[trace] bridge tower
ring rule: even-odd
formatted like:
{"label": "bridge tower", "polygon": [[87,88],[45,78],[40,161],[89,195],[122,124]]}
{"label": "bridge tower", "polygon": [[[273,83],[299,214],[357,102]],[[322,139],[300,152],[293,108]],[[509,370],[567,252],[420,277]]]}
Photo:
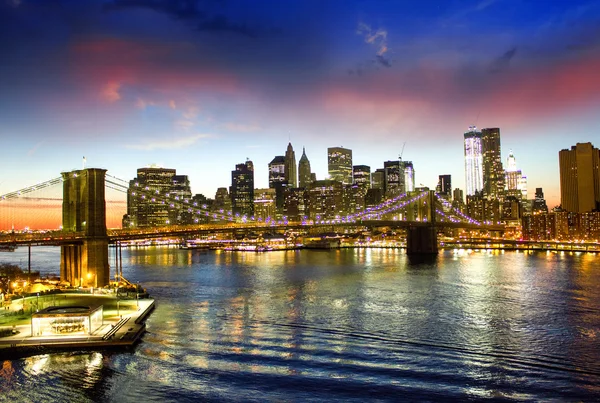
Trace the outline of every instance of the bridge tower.
{"label": "bridge tower", "polygon": [[105,169],[89,168],[62,173],[63,183],[62,227],[64,233],[70,234],[77,233],[83,235],[83,241],[77,244],[65,245],[61,246],[61,259],[60,274],[61,280],[69,282],[72,286],[93,287],[101,287],[109,284],[108,241],[106,226],[105,185]]}
{"label": "bridge tower", "polygon": [[428,215],[426,223],[419,223],[419,225],[412,226],[407,229],[407,255],[436,255],[438,251],[435,203],[435,192],[430,190],[428,195],[424,202],[426,205],[428,211]]}

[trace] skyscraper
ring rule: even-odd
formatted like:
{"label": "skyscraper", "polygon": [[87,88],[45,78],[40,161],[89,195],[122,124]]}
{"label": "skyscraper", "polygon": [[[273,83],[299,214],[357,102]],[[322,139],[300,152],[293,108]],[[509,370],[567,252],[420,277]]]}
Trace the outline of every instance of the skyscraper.
{"label": "skyscraper", "polygon": [[341,182],[344,184],[352,184],[352,150],[339,147],[328,148],[328,172],[331,179]]}
{"label": "skyscraper", "polygon": [[402,193],[414,191],[415,189],[415,172],[414,167],[412,161],[401,161],[401,165],[403,169],[404,173],[404,189],[400,189]]}
{"label": "skyscraper", "polygon": [[450,199],[452,195],[451,176],[452,175],[447,174],[445,175],[439,175],[438,184],[436,188],[436,192],[440,195],[445,197],[446,199]]}
{"label": "skyscraper", "polygon": [[268,164],[269,176],[269,188],[275,188],[280,185],[286,182],[285,167],[285,156],[277,156]]}
{"label": "skyscraper", "polygon": [[505,175],[502,164],[501,155],[500,128],[484,128],[481,132],[483,161],[483,195],[489,200],[501,200],[504,196],[504,186]]}
{"label": "skyscraper", "polygon": [[232,203],[232,210],[233,214],[245,215],[249,217],[254,215],[254,173],[252,161],[248,160],[245,163],[237,164],[235,169],[232,173],[232,184],[230,190],[230,195]]}
{"label": "skyscraper", "polygon": [[170,193],[174,184],[173,180],[176,176],[176,170],[154,166],[137,169],[137,177],[130,181],[127,199],[127,213],[123,218],[123,227],[138,227],[161,226],[170,224],[172,220],[177,214],[174,207],[170,209]]}
{"label": "skyscraper", "polygon": [[370,167],[365,165],[354,165],[353,168],[353,181],[360,189],[363,196],[366,195],[367,190],[371,187],[371,180]]}
{"label": "skyscraper", "polygon": [[297,177],[297,171],[296,164],[295,153],[291,144],[292,143],[288,143],[288,144],[284,159],[285,167],[285,179],[289,187],[296,188],[298,184]]}
{"label": "skyscraper", "polygon": [[533,201],[532,209],[534,214],[537,213],[548,213],[548,209],[544,196],[543,189],[541,188],[536,188],[535,197]]}
{"label": "skyscraper", "polygon": [[396,160],[394,161],[384,161],[384,168],[385,172],[384,177],[384,193],[387,198],[395,197],[401,193],[403,189],[405,189],[404,183],[405,177],[404,171],[401,165],[401,161]]}
{"label": "skyscraper", "polygon": [[523,176],[521,170],[517,169],[516,159],[511,149],[509,155],[507,159],[507,164],[505,174],[505,190],[506,196],[514,196],[520,200],[527,200],[527,180],[526,176]]}
{"label": "skyscraper", "polygon": [[561,204],[563,209],[570,212],[582,213],[600,209],[600,150],[596,148],[589,142],[587,143],[578,143],[569,150],[565,148],[559,152],[560,184],[561,194]]}
{"label": "skyscraper", "polygon": [[311,168],[310,163],[306,155],[304,147],[303,148],[303,152],[301,157],[299,161],[298,168],[299,188],[307,188],[312,181],[311,174]]}
{"label": "skyscraper", "polygon": [[468,131],[464,133],[464,147],[465,165],[466,187],[466,192],[467,196],[475,195],[478,192],[482,191],[483,187],[483,165],[482,142],[482,135],[475,126],[471,126]]}

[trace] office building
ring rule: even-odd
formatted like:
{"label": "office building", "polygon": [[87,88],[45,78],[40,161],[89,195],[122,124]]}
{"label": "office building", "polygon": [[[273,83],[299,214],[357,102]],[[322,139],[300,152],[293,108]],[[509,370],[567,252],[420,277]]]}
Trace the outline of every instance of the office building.
{"label": "office building", "polygon": [[358,186],[363,196],[366,195],[367,190],[371,187],[371,178],[370,167],[365,165],[354,165],[353,168],[353,183]]}
{"label": "office building", "polygon": [[535,214],[546,213],[548,212],[548,208],[545,200],[544,195],[542,188],[536,188],[535,197],[533,201],[532,208],[532,212]]}
{"label": "office building", "polygon": [[292,143],[288,143],[288,144],[284,159],[284,175],[288,186],[294,188],[298,187],[298,178],[297,173],[295,153],[291,144]]}
{"label": "office building", "polygon": [[343,184],[351,184],[353,171],[352,168],[352,150],[339,147],[328,148],[328,171],[330,179],[341,182]]}
{"label": "office building", "polygon": [[396,160],[394,161],[384,161],[384,192],[386,198],[391,198],[396,196],[402,193],[405,188],[405,175],[404,170],[402,166],[401,161]]}
{"label": "office building", "polygon": [[401,161],[401,166],[404,172],[404,189],[401,189],[401,193],[411,192],[415,190],[415,172],[414,167],[412,161]]}
{"label": "office building", "polygon": [[445,175],[439,175],[438,178],[438,183],[436,187],[436,192],[441,196],[449,200],[450,200],[452,196],[451,175],[447,174]]}
{"label": "office building", "polygon": [[569,150],[565,148],[559,152],[560,185],[561,197],[561,203],[563,210],[570,212],[582,213],[600,210],[600,150],[594,147],[589,143],[578,143]]}
{"label": "office building", "polygon": [[342,216],[343,194],[343,186],[341,182],[332,180],[320,180],[312,183],[308,190],[307,201],[308,199],[308,215],[311,220],[323,220],[332,219],[338,216]]}
{"label": "office building", "polygon": [[[143,168],[137,169],[137,177],[130,181],[127,199],[127,213],[123,218],[123,227],[147,227],[168,225],[177,218],[179,203],[171,205],[172,198],[171,193],[176,175],[176,170],[154,166]],[[180,191],[187,193],[189,190],[189,181],[186,189],[184,184],[177,184]]]}
{"label": "office building", "polygon": [[501,159],[500,128],[484,128],[481,132],[483,163],[483,190],[484,196],[489,200],[500,200],[504,197],[505,179],[505,174]]}
{"label": "office building", "polygon": [[465,167],[466,191],[466,195],[470,196],[474,195],[478,192],[483,190],[483,164],[482,141],[482,133],[477,131],[476,126],[471,126],[468,131],[464,134],[464,145]]}
{"label": "office building", "polygon": [[510,149],[509,155],[507,159],[507,164],[505,174],[505,196],[514,196],[521,200],[527,200],[527,177],[523,175],[521,171],[517,168],[516,159],[513,153]]}
{"label": "office building", "polygon": [[266,188],[262,189],[254,189],[254,216],[256,220],[266,221],[276,216],[276,190],[273,188]]}
{"label": "office building", "polygon": [[305,152],[305,148],[303,146],[303,152],[298,164],[298,170],[299,188],[307,188],[313,180],[312,177],[310,162],[307,157]]}
{"label": "office building", "polygon": [[235,217],[236,215],[250,217],[254,215],[254,171],[252,161],[248,160],[245,163],[237,164],[235,169],[232,173],[232,183],[230,189],[232,212]]}
{"label": "office building", "polygon": [[286,182],[286,176],[285,169],[286,165],[284,156],[277,156],[268,164],[269,178],[269,188],[275,188],[280,185]]}
{"label": "office building", "polygon": [[371,174],[371,188],[376,189],[381,189],[384,194],[385,188],[385,169],[383,168],[378,168],[380,169],[376,169],[376,171]]}

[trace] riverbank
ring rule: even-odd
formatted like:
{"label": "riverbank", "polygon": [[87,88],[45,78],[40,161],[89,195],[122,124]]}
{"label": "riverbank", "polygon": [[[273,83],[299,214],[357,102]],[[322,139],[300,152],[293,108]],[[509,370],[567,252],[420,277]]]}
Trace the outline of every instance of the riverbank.
{"label": "riverbank", "polygon": [[[29,314],[29,323],[25,323],[23,316],[15,315],[14,322],[4,320],[4,325],[0,327],[6,335],[8,328],[10,336],[0,337],[0,358],[12,358],[44,353],[69,350],[88,350],[126,348],[134,346],[141,338],[145,332],[145,320],[155,307],[154,299],[125,300],[118,299],[113,296],[105,296],[78,294],[57,294],[53,302],[59,301],[59,307],[80,306],[103,306],[103,316],[101,325],[90,334],[79,332],[72,334],[46,334],[39,336],[32,336],[31,316]],[[22,310],[22,306],[17,305],[22,301],[16,301],[6,312]]]}

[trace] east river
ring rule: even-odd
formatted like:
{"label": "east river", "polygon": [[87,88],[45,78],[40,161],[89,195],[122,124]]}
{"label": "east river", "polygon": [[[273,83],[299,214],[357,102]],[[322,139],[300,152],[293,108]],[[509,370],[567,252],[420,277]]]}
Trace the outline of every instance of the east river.
{"label": "east river", "polygon": [[[15,360],[0,359],[0,401],[98,401],[107,402],[221,401],[460,401],[481,399],[516,401],[596,401],[600,399],[600,255],[581,253],[441,252],[435,264],[411,264],[401,249],[348,249],[327,251],[227,252],[152,248],[123,249],[124,276],[132,282],[141,282],[158,304],[147,322],[147,333],[134,350],[119,352],[82,352],[41,355]],[[33,248],[33,265],[43,273],[58,274],[59,248]],[[27,264],[27,248],[0,255],[0,262]]]}

